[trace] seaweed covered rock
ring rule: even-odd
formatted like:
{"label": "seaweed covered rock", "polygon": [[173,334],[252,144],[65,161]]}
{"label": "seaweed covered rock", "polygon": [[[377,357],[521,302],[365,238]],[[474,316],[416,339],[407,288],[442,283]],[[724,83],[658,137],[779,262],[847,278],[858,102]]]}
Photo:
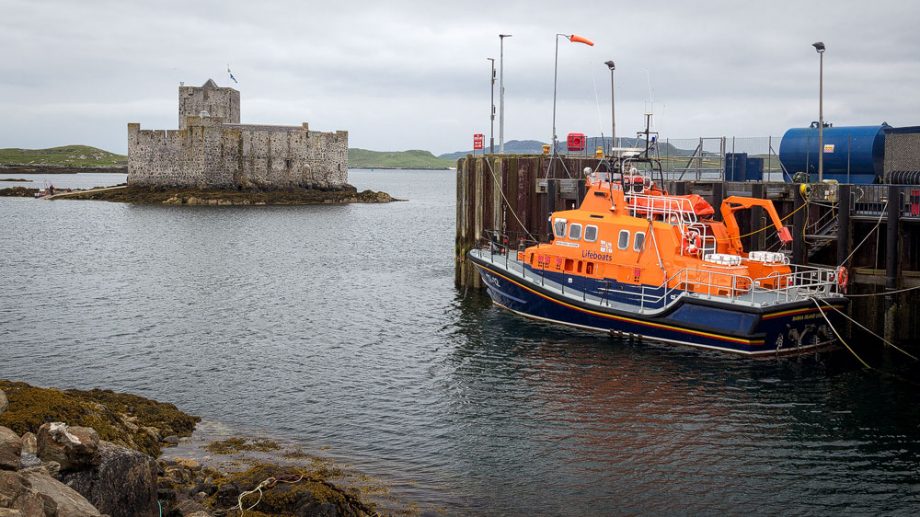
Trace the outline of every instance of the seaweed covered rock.
{"label": "seaweed covered rock", "polygon": [[0,470],[16,470],[20,468],[21,464],[20,457],[21,459],[22,443],[20,437],[8,428],[0,426]]}
{"label": "seaweed covered rock", "polygon": [[151,516],[158,516],[157,493],[157,466],[155,460],[145,454],[103,440],[99,445],[97,459],[99,464],[88,470],[61,473],[60,480],[81,494],[95,506],[99,511],[112,517]]}
{"label": "seaweed covered rock", "polygon": [[160,454],[162,445],[160,436],[190,436],[200,418],[178,411],[175,405],[159,402],[134,395],[119,393],[107,390],[62,390],[35,387],[25,383],[0,380],[0,389],[4,390],[9,400],[9,407],[0,416],[0,424],[20,434],[28,432],[36,433],[43,424],[58,421],[66,422],[72,426],[81,426],[94,428],[101,439],[140,451],[154,457]]}
{"label": "seaweed covered rock", "polygon": [[98,434],[94,429],[80,426],[71,427],[61,422],[44,423],[38,430],[37,437],[38,457],[45,462],[58,462],[62,471],[70,471],[91,468],[99,463],[99,458],[97,454],[100,440]]}

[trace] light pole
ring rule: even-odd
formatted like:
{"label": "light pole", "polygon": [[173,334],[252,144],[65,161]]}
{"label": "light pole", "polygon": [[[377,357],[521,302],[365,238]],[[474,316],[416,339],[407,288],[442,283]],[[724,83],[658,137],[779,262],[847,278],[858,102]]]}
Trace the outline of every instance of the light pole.
{"label": "light pole", "polygon": [[490,154],[494,154],[494,126],[495,114],[494,89],[496,76],[495,67],[495,58],[485,58],[491,62],[491,73],[490,77],[491,87],[490,119]]}
{"label": "light pole", "polygon": [[500,63],[499,65],[500,69],[499,78],[500,84],[499,88],[500,92],[499,113],[499,153],[504,155],[504,135],[503,131],[504,127],[504,98],[503,75],[503,39],[513,36],[509,34],[499,34],[500,42]]}
{"label": "light pole", "polygon": [[816,42],[812,44],[819,55],[819,116],[818,137],[819,141],[818,168],[818,181],[823,182],[823,156],[824,152],[823,137],[824,120],[823,117],[823,55],[826,49],[824,42]]}
{"label": "light pole", "polygon": [[615,102],[614,78],[615,64],[613,60],[605,61],[605,65],[609,68],[611,75],[611,113],[612,121],[611,144],[611,154],[613,154],[613,149],[617,147],[616,145]]}

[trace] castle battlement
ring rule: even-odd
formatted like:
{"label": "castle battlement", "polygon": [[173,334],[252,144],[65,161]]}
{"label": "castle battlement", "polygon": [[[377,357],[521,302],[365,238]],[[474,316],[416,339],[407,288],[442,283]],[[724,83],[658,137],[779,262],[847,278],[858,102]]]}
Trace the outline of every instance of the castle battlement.
{"label": "castle battlement", "polygon": [[232,88],[220,87],[210,78],[202,87],[179,86],[179,130],[156,130],[142,129],[139,123],[128,123],[128,184],[142,186],[209,188],[249,188],[272,189],[296,187],[313,188],[333,188],[345,185],[347,181],[348,131],[327,132],[311,131],[307,123],[297,126],[254,125],[240,123],[240,93]]}

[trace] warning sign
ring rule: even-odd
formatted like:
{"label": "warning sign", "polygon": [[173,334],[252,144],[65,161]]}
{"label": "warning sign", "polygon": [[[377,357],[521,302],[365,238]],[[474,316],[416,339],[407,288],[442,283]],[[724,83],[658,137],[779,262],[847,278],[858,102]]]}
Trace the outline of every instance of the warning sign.
{"label": "warning sign", "polygon": [[823,152],[826,153],[833,153],[835,149],[835,144],[826,144],[825,143]]}

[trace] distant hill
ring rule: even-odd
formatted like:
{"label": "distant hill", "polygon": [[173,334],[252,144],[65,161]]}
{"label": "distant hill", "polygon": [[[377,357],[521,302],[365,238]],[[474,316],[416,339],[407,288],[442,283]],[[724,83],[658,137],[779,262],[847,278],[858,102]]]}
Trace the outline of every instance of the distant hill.
{"label": "distant hill", "polygon": [[[505,154],[542,154],[542,148],[544,142],[533,140],[513,140],[505,142]],[[659,147],[659,152],[662,156],[666,155],[673,156],[692,156],[694,149],[679,149],[670,144],[662,143]],[[587,137],[587,147],[589,151],[597,146],[608,147],[611,141],[610,137]],[[645,140],[634,138],[618,138],[618,144],[622,147],[645,147]],[[454,161],[474,152],[470,150],[441,154],[438,158]],[[566,141],[559,141],[557,145],[557,153],[566,153]],[[499,149],[496,145],[496,154]]]}
{"label": "distant hill", "polygon": [[419,150],[413,150],[393,152],[381,152],[349,147],[348,154],[349,168],[363,168],[372,169],[376,168],[387,169],[447,169],[454,165],[454,161],[440,158],[427,151]]}
{"label": "distant hill", "polygon": [[127,156],[115,154],[94,147],[81,145],[70,145],[45,149],[30,149],[8,148],[0,149],[0,165],[7,166],[11,165],[65,167],[77,168],[82,167],[125,167],[127,163]]}

